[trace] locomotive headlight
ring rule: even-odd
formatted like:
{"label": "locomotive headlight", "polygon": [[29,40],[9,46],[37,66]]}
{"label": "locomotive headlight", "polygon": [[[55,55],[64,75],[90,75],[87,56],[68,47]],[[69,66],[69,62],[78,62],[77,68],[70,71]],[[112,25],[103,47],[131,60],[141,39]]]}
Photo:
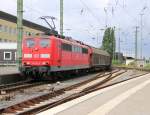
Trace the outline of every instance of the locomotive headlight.
{"label": "locomotive headlight", "polygon": [[29,63],[31,62],[27,62],[27,65],[31,64]]}
{"label": "locomotive headlight", "polygon": [[40,57],[43,58],[50,58],[50,54],[40,54]]}
{"label": "locomotive headlight", "polygon": [[41,63],[44,65],[48,65],[50,63],[46,62]]}
{"label": "locomotive headlight", "polygon": [[32,58],[32,54],[24,54],[24,58]]}

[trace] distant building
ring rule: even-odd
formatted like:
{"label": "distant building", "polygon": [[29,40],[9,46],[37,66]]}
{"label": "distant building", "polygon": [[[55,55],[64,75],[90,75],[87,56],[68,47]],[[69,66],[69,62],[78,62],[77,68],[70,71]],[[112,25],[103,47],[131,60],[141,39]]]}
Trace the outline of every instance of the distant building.
{"label": "distant building", "polygon": [[150,62],[149,58],[148,61],[146,58],[145,63],[148,64],[150,63]]}
{"label": "distant building", "polygon": [[[129,65],[134,64],[135,65],[136,64],[137,67],[144,67],[146,65],[146,61],[143,59],[137,59],[136,62],[135,64],[135,60],[133,57],[125,57],[126,59],[126,65]],[[133,64],[133,62],[134,62],[134,63]]]}
{"label": "distant building", "polygon": [[[0,65],[12,65],[16,64],[16,59],[17,43],[17,17],[7,13],[0,11]],[[23,35],[26,36],[30,35],[34,35],[38,33],[42,33],[46,32],[50,31],[48,30],[50,29],[45,27],[34,23],[26,20],[23,20]]]}
{"label": "distant building", "polygon": [[125,63],[125,59],[123,55],[123,53],[116,52],[115,55],[115,59],[120,61],[120,63]]}
{"label": "distant building", "polygon": [[125,63],[126,65],[130,65],[131,63],[135,61],[136,60],[132,57],[125,57],[125,61],[126,59]]}
{"label": "distant building", "polygon": [[[17,17],[7,13],[0,11],[0,42],[17,42]],[[45,27],[34,23],[26,20],[23,20],[23,34],[24,36],[28,36],[30,32],[31,35],[37,34],[35,33],[41,33],[50,31],[48,30],[50,29]]]}
{"label": "distant building", "polygon": [[144,59],[137,59],[137,67],[143,67],[147,64],[146,63]]}

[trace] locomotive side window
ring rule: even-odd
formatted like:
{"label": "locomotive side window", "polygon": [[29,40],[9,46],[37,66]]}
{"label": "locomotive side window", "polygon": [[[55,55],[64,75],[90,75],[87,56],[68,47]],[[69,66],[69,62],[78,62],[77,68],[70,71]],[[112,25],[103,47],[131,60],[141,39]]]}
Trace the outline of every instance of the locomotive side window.
{"label": "locomotive side window", "polygon": [[82,53],[82,48],[78,46],[73,45],[72,48],[72,50],[73,52]]}
{"label": "locomotive side window", "polygon": [[84,48],[82,48],[82,53],[84,54],[88,54],[88,49]]}
{"label": "locomotive side window", "polygon": [[75,46],[75,52],[78,52],[78,48],[79,50],[78,46]]}
{"label": "locomotive side window", "polygon": [[31,48],[35,46],[35,40],[33,38],[30,38],[26,39],[26,46],[29,48]]}
{"label": "locomotive side window", "polygon": [[71,45],[66,43],[62,43],[62,49],[66,51],[72,51],[72,46]]}
{"label": "locomotive side window", "polygon": [[72,52],[76,52],[76,46],[74,45],[72,45]]}
{"label": "locomotive side window", "polygon": [[82,48],[80,47],[78,47],[78,52],[81,53],[82,53]]}
{"label": "locomotive side window", "polygon": [[40,41],[40,46],[44,48],[51,46],[50,45],[50,39],[46,38],[42,38]]}

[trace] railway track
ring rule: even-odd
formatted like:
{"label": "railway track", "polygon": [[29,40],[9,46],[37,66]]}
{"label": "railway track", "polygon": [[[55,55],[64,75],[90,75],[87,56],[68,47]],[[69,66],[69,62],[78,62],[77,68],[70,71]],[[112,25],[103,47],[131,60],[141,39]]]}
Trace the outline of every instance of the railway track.
{"label": "railway track", "polygon": [[7,88],[12,87],[19,85],[23,85],[22,84],[30,82],[32,80],[26,80],[24,81],[20,81],[15,83],[5,84],[0,85],[0,90]]}
{"label": "railway track", "polygon": [[13,99],[16,95],[21,94],[25,94],[25,92],[30,92],[31,89],[32,91],[32,88],[37,89],[39,87],[41,87],[47,84],[49,84],[49,82],[43,82],[45,81],[40,82],[36,82],[32,80],[27,80],[25,81],[18,82],[16,83],[8,84],[5,86],[1,85],[0,90],[0,101],[9,101]]}
{"label": "railway track", "polygon": [[15,114],[24,114],[24,115],[28,114],[32,114],[38,112],[40,111],[38,110],[44,110],[58,105],[63,103],[81,96],[86,94],[90,92],[94,89],[101,87],[106,83],[111,80],[126,72],[126,70],[113,70],[115,71],[104,73],[106,74],[99,74],[96,76],[92,78],[77,84],[66,87],[61,89],[50,91],[49,93],[43,94],[39,96],[33,98],[16,104],[11,106],[9,106],[0,110],[0,113],[3,114],[3,113],[8,114],[8,113]]}
{"label": "railway track", "polygon": [[31,80],[32,81],[28,81],[24,82],[18,84],[18,82],[15,86],[14,84],[0,88],[0,92],[5,92],[6,94],[9,93],[13,92],[14,93],[16,91],[20,91],[21,89],[21,91],[25,89],[38,86],[50,83],[48,82],[35,82]]}
{"label": "railway track", "polygon": [[120,69],[133,70],[134,69],[140,71],[150,72],[150,69],[141,68],[135,67],[125,67],[117,66],[112,67],[115,69]]}
{"label": "railway track", "polygon": [[[15,83],[8,84],[2,85],[0,85],[0,95],[2,92],[9,93],[21,90],[28,89],[29,88],[38,86],[48,84],[53,83],[53,81],[41,81],[43,82],[39,81],[34,81],[31,79],[27,79],[29,80],[22,81]],[[103,74],[103,72],[99,74],[99,75]]]}
{"label": "railway track", "polygon": [[[29,88],[38,86],[52,83],[56,82],[56,80],[54,81],[41,81],[43,82],[39,81],[35,81],[31,79],[29,79],[27,80],[18,82],[9,84],[0,85],[0,95],[2,91],[3,92],[4,90],[5,93],[9,93],[17,91],[22,90]],[[105,72],[101,72],[99,75],[103,74]],[[96,77],[93,79],[94,80]]]}

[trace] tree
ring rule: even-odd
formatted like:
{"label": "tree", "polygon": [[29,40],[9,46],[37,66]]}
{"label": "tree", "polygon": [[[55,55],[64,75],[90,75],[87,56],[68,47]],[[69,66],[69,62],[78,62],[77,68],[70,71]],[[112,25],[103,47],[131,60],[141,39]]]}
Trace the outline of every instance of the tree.
{"label": "tree", "polygon": [[102,49],[106,50],[111,56],[113,58],[115,53],[115,49],[116,45],[115,40],[115,32],[113,28],[110,27],[106,29],[104,33],[102,44]]}
{"label": "tree", "polygon": [[113,27],[111,30],[111,36],[112,48],[113,51],[112,52],[113,56],[112,54],[114,60],[115,56],[116,46],[115,34],[115,31]]}

